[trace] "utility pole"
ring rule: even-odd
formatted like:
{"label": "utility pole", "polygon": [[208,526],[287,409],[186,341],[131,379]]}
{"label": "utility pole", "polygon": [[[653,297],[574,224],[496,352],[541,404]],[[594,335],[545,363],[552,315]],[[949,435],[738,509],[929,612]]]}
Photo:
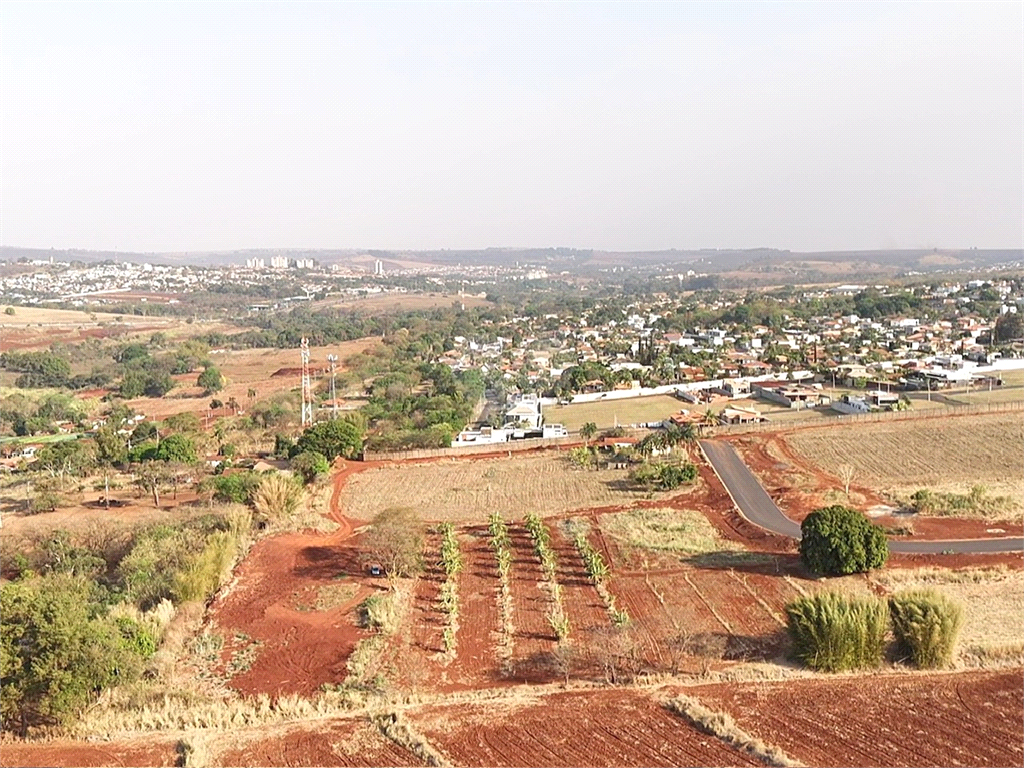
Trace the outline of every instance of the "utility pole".
{"label": "utility pole", "polygon": [[332,420],[336,420],[338,416],[338,409],[336,391],[336,362],[338,359],[337,355],[331,354],[326,355],[330,365],[331,381],[332,419]]}
{"label": "utility pole", "polygon": [[308,344],[308,339],[304,337],[301,340],[300,352],[302,365],[302,416],[301,423],[304,428],[313,424],[311,384],[309,370],[309,362],[310,356]]}

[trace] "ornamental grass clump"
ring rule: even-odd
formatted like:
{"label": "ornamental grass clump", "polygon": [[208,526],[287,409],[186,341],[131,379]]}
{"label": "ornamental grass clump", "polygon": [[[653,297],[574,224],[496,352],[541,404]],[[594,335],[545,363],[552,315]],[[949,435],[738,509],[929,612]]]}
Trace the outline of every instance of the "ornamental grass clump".
{"label": "ornamental grass clump", "polygon": [[961,606],[946,596],[934,590],[914,590],[898,593],[890,598],[889,606],[894,632],[901,657],[909,660],[916,666],[923,669],[933,669],[947,666],[952,662],[963,621],[963,611]]}
{"label": "ornamental grass clump", "polygon": [[856,598],[838,593],[825,592],[795,600],[786,606],[787,625],[795,657],[811,669],[826,672],[833,672],[878,667],[882,664],[889,614],[887,602],[875,597]]}

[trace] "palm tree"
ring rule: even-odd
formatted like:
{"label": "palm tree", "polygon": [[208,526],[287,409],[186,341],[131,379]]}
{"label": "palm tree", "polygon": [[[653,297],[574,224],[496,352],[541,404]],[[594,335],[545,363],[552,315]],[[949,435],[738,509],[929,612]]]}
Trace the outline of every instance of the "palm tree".
{"label": "palm tree", "polygon": [[597,425],[593,422],[586,422],[580,429],[580,434],[587,445],[597,432]]}

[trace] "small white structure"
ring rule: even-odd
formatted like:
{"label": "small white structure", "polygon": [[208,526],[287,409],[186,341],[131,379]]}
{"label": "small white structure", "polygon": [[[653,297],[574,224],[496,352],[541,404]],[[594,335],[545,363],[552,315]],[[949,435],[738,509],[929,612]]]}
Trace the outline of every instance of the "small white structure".
{"label": "small white structure", "polygon": [[484,426],[477,430],[471,429],[464,429],[451,444],[452,448],[462,447],[472,445],[490,444],[507,442],[511,436],[511,430],[493,428],[489,426]]}
{"label": "small white structure", "polygon": [[543,426],[542,437],[547,438],[568,437],[568,430],[561,424],[546,424]]}
{"label": "small white structure", "polygon": [[505,427],[519,423],[530,429],[540,429],[542,422],[542,405],[539,399],[534,395],[527,395],[519,399],[512,408],[505,413]]}

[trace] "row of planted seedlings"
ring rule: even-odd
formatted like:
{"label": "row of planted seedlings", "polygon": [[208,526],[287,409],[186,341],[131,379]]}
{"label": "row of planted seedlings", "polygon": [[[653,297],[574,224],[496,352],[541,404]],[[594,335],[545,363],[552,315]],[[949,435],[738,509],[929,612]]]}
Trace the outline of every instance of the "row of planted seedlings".
{"label": "row of planted seedlings", "polygon": [[541,562],[544,584],[552,600],[552,606],[548,614],[548,621],[559,642],[566,640],[570,632],[570,624],[562,603],[562,590],[557,578],[557,557],[550,544],[550,532],[536,513],[529,513],[525,519],[525,526],[533,541],[535,551]]}
{"label": "row of planted seedlings", "polygon": [[441,551],[441,563],[447,576],[440,589],[440,605],[447,618],[447,623],[443,631],[443,641],[444,651],[454,656],[456,651],[459,611],[459,602],[457,577],[463,566],[463,561],[454,527],[451,523],[445,522],[438,527],[442,536]]}
{"label": "row of planted seedlings", "polygon": [[585,528],[576,525],[573,535],[574,544],[584,562],[587,572],[604,603],[614,626],[621,627],[629,624],[629,616],[627,610],[617,608],[615,596],[607,589],[607,580],[610,575],[610,569],[605,562],[601,552],[592,545],[587,537]]}
{"label": "row of planted seedlings", "polygon": [[498,601],[501,624],[501,641],[499,645],[499,653],[506,664],[510,663],[513,651],[514,639],[513,610],[513,601],[511,589],[511,564],[513,558],[508,523],[497,513],[492,513],[489,518],[489,531],[491,544],[495,552],[500,582]]}

